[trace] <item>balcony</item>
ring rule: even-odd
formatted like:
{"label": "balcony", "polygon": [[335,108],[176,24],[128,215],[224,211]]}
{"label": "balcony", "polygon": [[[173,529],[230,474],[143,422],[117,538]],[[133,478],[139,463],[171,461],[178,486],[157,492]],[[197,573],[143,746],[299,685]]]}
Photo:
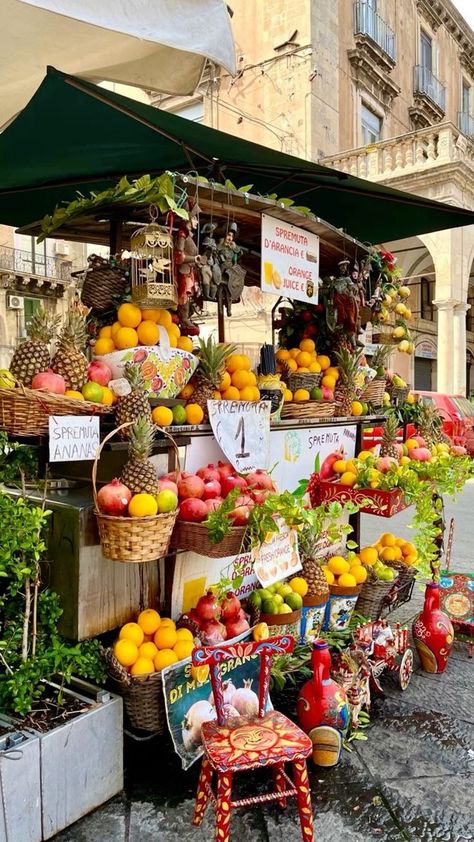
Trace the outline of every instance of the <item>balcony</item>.
{"label": "balcony", "polygon": [[354,22],[354,36],[366,36],[384,52],[391,60],[395,65],[396,59],[396,35],[388,25],[374,9],[371,5],[363,0],[357,0],[354,4],[353,8]]}
{"label": "balcony", "polygon": [[4,246],[0,246],[0,286],[5,289],[16,289],[20,294],[31,292],[43,296],[53,295],[57,297],[62,295],[65,287],[71,280],[72,263],[52,256],[37,256],[33,259],[31,252]]}
{"label": "balcony", "polygon": [[464,112],[458,112],[458,127],[461,132],[469,137],[474,139],[474,117],[468,113]]}
{"label": "balcony", "polygon": [[446,93],[446,88],[428,68],[422,65],[418,65],[414,67],[414,104],[409,108],[409,112],[414,128],[424,128],[441,121],[445,113]]}

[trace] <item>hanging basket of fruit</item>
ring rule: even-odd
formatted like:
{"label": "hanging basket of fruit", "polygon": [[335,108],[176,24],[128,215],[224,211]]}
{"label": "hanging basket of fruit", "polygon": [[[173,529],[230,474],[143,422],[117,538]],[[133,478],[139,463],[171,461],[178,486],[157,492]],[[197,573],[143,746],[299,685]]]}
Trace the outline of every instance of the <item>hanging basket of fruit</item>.
{"label": "hanging basket of fruit", "polygon": [[[160,503],[158,491],[158,477],[156,477],[156,494],[145,492],[132,493],[127,486],[115,480],[98,493],[96,488],[98,462],[104,446],[115,435],[125,428],[134,426],[138,422],[127,422],[106,435],[97,451],[92,470],[92,479],[94,502],[102,552],[105,557],[115,561],[132,563],[154,561],[166,555],[168,551],[171,535],[178,512],[175,494],[169,501],[165,499],[160,512]],[[173,438],[164,430],[160,428],[160,432],[172,442],[179,465],[179,452]],[[172,504],[173,510],[168,509]]]}
{"label": "hanging basket of fruit", "polygon": [[113,306],[115,300],[123,295],[127,284],[128,268],[123,264],[113,258],[110,260],[94,254],[88,257],[88,265],[87,269],[72,273],[75,277],[83,276],[83,284],[81,292],[81,300],[84,305],[100,312],[104,312]]}

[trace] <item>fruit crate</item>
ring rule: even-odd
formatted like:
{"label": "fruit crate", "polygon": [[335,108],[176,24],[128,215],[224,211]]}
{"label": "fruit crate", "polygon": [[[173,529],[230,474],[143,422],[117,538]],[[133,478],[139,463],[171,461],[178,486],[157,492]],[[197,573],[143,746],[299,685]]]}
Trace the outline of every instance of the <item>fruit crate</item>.
{"label": "fruit crate", "polygon": [[343,504],[350,501],[358,505],[361,513],[371,514],[382,517],[389,518],[407,507],[403,493],[400,489],[387,490],[367,488],[355,489],[331,480],[324,480],[320,482],[319,493],[321,503],[335,501]]}

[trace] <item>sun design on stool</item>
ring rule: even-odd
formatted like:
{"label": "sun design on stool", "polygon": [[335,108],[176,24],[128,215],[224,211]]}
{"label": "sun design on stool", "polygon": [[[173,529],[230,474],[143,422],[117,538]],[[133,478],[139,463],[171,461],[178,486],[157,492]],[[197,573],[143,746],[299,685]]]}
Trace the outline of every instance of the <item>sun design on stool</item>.
{"label": "sun design on stool", "polygon": [[278,741],[278,737],[276,733],[268,728],[257,726],[242,726],[231,732],[229,742],[233,748],[244,752],[270,750]]}

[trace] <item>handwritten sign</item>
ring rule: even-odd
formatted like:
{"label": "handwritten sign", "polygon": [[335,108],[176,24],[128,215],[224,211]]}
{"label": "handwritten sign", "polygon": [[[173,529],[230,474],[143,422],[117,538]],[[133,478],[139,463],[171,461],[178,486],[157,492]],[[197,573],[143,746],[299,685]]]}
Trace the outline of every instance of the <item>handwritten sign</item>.
{"label": "handwritten sign", "polygon": [[251,550],[254,564],[254,571],[261,584],[265,587],[293,575],[302,568],[298,547],[297,535],[296,531],[288,528],[284,522],[280,520],[279,525],[280,529],[279,533],[269,533],[268,539],[259,546]]}
{"label": "handwritten sign", "polygon": [[210,400],[208,404],[209,420],[217,443],[238,473],[246,473],[259,469],[265,469],[269,467],[270,450],[269,446],[270,438],[270,417],[271,403],[267,401],[252,402],[248,401],[232,401]]}
{"label": "handwritten sign", "polygon": [[263,292],[313,304],[318,303],[319,261],[319,237],[304,229],[286,223],[276,218],[263,214],[261,232],[261,284]]}
{"label": "handwritten sign", "polygon": [[94,460],[100,442],[99,416],[49,416],[49,462],[56,462]]}

